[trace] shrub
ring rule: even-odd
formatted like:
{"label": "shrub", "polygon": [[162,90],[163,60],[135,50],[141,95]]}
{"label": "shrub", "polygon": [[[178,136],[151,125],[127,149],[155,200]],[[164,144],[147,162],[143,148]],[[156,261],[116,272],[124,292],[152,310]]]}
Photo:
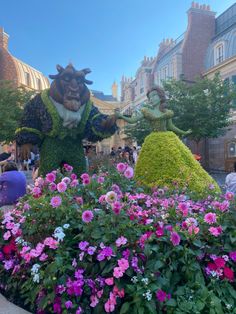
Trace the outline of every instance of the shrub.
{"label": "shrub", "polygon": [[[233,313],[236,305],[236,297],[234,276],[236,259],[235,245],[236,241],[236,223],[235,202],[232,192],[225,195],[210,195],[204,200],[192,201],[187,192],[158,189],[145,192],[132,181],[132,169],[123,164],[119,164],[116,171],[90,176],[84,173],[78,180],[74,174],[69,173],[65,176],[55,171],[47,175],[45,179],[39,178],[30,194],[21,200],[14,211],[4,215],[1,226],[0,283],[3,292],[22,304],[34,313],[140,313]],[[70,167],[65,167],[70,172]]]}
{"label": "shrub", "polygon": [[173,183],[176,184],[181,188],[187,185],[190,190],[202,196],[207,194],[210,186],[214,185],[219,192],[220,190],[217,184],[207,173],[194,158],[191,152],[179,139],[173,132],[154,132],[147,136],[141,150],[135,170],[135,178],[142,184],[153,187],[154,186],[159,186],[161,187],[166,186],[172,189]]}

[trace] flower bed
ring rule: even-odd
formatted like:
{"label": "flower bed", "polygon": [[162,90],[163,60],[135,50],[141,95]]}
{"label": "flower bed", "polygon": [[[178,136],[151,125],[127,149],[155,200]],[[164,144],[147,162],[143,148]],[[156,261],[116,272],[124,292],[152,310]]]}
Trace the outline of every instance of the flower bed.
{"label": "flower bed", "polygon": [[0,283],[2,292],[34,313],[136,313],[140,314],[157,313],[235,313],[236,303],[235,278],[236,262],[236,217],[234,194],[215,195],[211,189],[206,200],[193,200],[186,190],[169,192],[167,188],[145,191],[132,181],[133,169],[123,164],[117,164],[118,171],[91,176],[85,173],[78,179],[69,165],[65,165],[66,175],[54,171],[47,175],[45,179],[39,178],[30,194],[21,200],[13,212],[5,214],[1,221]]}

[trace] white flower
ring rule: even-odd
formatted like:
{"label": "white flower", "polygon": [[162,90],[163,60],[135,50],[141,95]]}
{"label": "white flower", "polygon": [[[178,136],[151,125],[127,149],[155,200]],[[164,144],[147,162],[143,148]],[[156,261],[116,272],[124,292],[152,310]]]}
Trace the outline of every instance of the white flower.
{"label": "white flower", "polygon": [[40,279],[38,272],[37,274],[34,274],[33,279],[33,281],[39,283],[39,279]]}
{"label": "white flower", "polygon": [[143,293],[143,295],[149,302],[152,298],[152,294],[150,290],[146,290],[148,291],[145,293]]}
{"label": "white flower", "polygon": [[20,244],[25,241],[20,237],[17,237],[15,240],[15,242],[18,244]]}
{"label": "white flower", "polygon": [[149,281],[148,278],[142,278],[141,281],[146,285],[148,285]]}
{"label": "white flower", "polygon": [[133,276],[131,279],[131,280],[133,283],[137,283],[138,281],[137,276]]}
{"label": "white flower", "polygon": [[31,274],[35,274],[39,272],[38,271],[40,267],[40,265],[38,264],[34,264],[31,269]]}
{"label": "white flower", "polygon": [[56,238],[58,242],[63,241],[64,237],[65,237],[65,233],[63,232],[63,228],[61,227],[57,227],[55,230],[53,235],[55,239]]}
{"label": "white flower", "polygon": [[70,224],[64,224],[63,227],[64,229],[68,229],[70,226]]}
{"label": "white flower", "polygon": [[223,255],[222,257],[226,262],[230,259],[229,258],[227,255]]}

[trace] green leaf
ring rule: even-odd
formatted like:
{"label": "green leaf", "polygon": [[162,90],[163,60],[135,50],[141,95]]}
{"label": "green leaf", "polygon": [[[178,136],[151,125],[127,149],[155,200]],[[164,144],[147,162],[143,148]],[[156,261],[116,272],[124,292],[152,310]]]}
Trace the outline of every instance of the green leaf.
{"label": "green leaf", "polygon": [[130,305],[130,304],[131,303],[127,302],[123,304],[120,310],[120,314],[124,314],[128,312]]}
{"label": "green leaf", "polygon": [[166,305],[173,307],[176,307],[177,303],[176,304],[176,300],[171,298],[171,299],[166,302]]}

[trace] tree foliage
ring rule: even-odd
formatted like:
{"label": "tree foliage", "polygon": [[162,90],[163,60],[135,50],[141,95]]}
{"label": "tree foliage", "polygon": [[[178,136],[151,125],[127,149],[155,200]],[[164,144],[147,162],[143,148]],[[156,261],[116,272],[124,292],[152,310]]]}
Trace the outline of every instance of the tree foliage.
{"label": "tree foliage", "polygon": [[182,130],[192,129],[191,139],[198,143],[202,139],[207,138],[215,138],[224,134],[227,130],[227,128],[230,124],[230,110],[233,106],[233,100],[235,97],[235,87],[228,82],[222,81],[219,74],[216,74],[213,79],[203,78],[198,78],[195,83],[190,85],[183,81],[179,81],[173,80],[165,82],[164,87],[169,97],[168,103],[168,107],[172,109],[175,113],[174,122]]}
{"label": "tree foliage", "polygon": [[7,81],[0,81],[0,142],[9,142],[14,140],[15,130],[18,128],[19,122],[22,116],[24,105],[29,99],[33,93],[32,91],[28,91],[21,87],[15,87],[11,82]]}
{"label": "tree foliage", "polygon": [[141,119],[135,124],[127,124],[125,127],[125,134],[129,137],[136,141],[138,145],[143,145],[141,144],[145,141],[144,140],[151,132],[152,131],[150,126],[147,120],[143,119]]}

